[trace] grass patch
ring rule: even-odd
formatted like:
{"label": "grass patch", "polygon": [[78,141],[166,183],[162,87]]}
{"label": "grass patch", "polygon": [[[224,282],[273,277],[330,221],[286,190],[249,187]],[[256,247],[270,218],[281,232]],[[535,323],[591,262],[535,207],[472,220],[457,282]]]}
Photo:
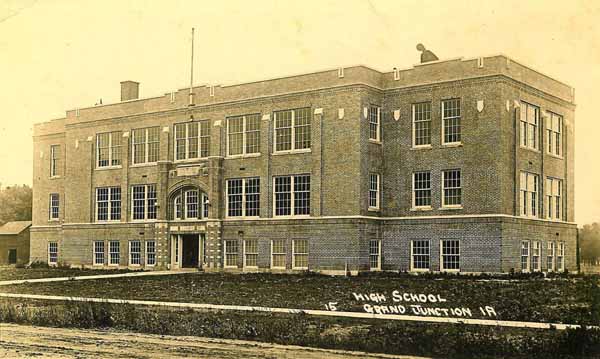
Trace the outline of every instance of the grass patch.
{"label": "grass patch", "polygon": [[450,358],[529,358],[533,357],[556,358],[586,358],[600,355],[600,331],[587,329],[561,331],[553,330],[539,330],[442,324],[432,324],[340,318],[319,318],[298,314],[279,314],[259,312],[240,313],[236,312],[203,311],[166,308],[151,308],[97,303],[24,301],[1,299],[0,304],[0,322],[60,327],[101,328],[167,335],[187,335],[218,338],[252,340],[290,345],[300,345],[333,349],[356,350],[393,354],[416,355]]}
{"label": "grass patch", "polygon": [[44,278],[65,277],[82,276],[104,274],[114,274],[131,272],[131,270],[123,269],[106,270],[96,269],[84,269],[60,267],[54,268],[50,267],[46,266],[36,266],[29,268],[20,268],[0,267],[0,281],[36,279]]}

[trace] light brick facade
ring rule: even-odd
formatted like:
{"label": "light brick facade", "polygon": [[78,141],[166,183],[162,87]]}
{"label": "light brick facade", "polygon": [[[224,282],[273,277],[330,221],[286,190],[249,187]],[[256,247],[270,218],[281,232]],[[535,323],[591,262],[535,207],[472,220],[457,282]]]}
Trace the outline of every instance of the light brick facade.
{"label": "light brick facade", "polygon": [[[573,200],[574,89],[501,55],[479,59],[438,61],[415,65],[412,69],[383,73],[361,66],[323,72],[239,85],[194,88],[194,106],[188,106],[188,89],[153,98],[127,100],[119,103],[67,111],[66,117],[34,126],[34,177],[33,226],[31,230],[31,261],[48,261],[50,241],[58,246],[58,264],[103,268],[122,267],[160,269],[190,266],[219,271],[225,266],[225,241],[230,241],[228,270],[271,270],[282,239],[286,270],[292,270],[298,240],[308,240],[308,268],[312,270],[411,270],[411,240],[428,241],[428,270],[441,271],[441,240],[459,240],[458,269],[463,272],[501,272],[537,269],[532,266],[534,241],[539,247],[540,270],[547,270],[549,241],[555,244],[554,269],[576,270],[576,231]],[[276,151],[275,121],[278,111],[307,108],[310,112],[310,148],[288,152]],[[310,174],[310,216],[276,216],[275,177]],[[259,153],[228,156],[228,121],[232,116],[259,114]],[[228,216],[227,179],[259,178],[259,217]],[[207,157],[189,160],[176,160],[176,124],[207,121],[210,138]],[[151,163],[133,164],[134,130],[158,126],[158,158]],[[442,100],[456,99],[460,109],[460,143],[443,144]],[[134,221],[133,186],[154,185],[156,219]],[[413,104],[430,103],[430,146],[413,147]],[[520,147],[521,108],[525,102],[539,107],[535,150]],[[98,221],[98,188],[120,187],[120,216],[114,221]],[[121,143],[119,165],[99,167],[99,134],[117,131],[112,143]],[[176,220],[176,195],[190,189],[208,203],[189,198],[205,216],[191,220]],[[414,172],[429,172],[430,207],[413,208],[413,176]],[[443,206],[443,172],[459,169],[460,183],[459,205]],[[536,218],[521,216],[522,195],[520,181],[522,171],[539,176],[527,203],[536,203]],[[548,153],[546,124],[552,113],[562,116],[559,157]],[[379,209],[369,207],[370,174],[379,174]],[[562,181],[553,203],[547,201],[546,178]],[[379,114],[380,140],[369,139],[373,130],[369,117],[371,107]],[[244,254],[257,242],[256,268],[245,268]],[[127,82],[125,99],[137,96],[137,83]],[[51,194],[58,194],[58,218],[52,219]],[[155,265],[148,265],[146,250],[154,246]],[[120,242],[111,267],[110,241]],[[140,266],[130,253],[140,242]],[[547,219],[548,203],[560,218]],[[523,242],[528,242],[528,259],[522,259]],[[57,161],[50,148],[59,144]],[[306,201],[291,199],[299,207]],[[292,126],[297,135],[302,129]]]}

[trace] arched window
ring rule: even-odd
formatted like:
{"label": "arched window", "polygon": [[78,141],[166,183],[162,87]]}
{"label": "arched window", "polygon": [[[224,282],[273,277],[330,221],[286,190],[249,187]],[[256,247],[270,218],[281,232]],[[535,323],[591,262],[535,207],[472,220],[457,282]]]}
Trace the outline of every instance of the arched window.
{"label": "arched window", "polygon": [[174,220],[187,220],[207,218],[208,216],[208,196],[196,188],[184,188],[179,190],[171,196],[171,218]]}

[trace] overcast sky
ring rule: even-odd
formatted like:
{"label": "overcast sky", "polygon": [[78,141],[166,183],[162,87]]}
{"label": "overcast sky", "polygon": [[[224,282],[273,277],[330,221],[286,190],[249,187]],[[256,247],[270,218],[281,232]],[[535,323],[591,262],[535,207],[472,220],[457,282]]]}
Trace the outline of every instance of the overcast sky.
{"label": "overcast sky", "polygon": [[66,110],[94,105],[101,97],[104,104],[119,101],[119,82],[125,80],[140,81],[140,97],[156,96],[186,86],[189,81],[189,50],[190,28],[196,27],[195,85],[239,83],[355,64],[364,64],[383,71],[411,66],[420,60],[415,45],[421,41],[442,59],[460,57],[469,58],[502,53],[576,88],[576,221],[581,224],[600,221],[600,122],[593,109],[598,106],[597,90],[600,79],[600,1],[348,1],[152,1],[122,1],[0,0],[0,184],[32,184],[32,124],[63,117]]}

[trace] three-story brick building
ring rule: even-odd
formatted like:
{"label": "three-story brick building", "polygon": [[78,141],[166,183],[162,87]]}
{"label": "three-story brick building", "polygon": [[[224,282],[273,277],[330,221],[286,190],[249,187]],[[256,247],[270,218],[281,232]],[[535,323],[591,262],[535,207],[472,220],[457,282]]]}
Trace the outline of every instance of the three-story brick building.
{"label": "three-story brick building", "polygon": [[189,90],[181,90],[152,98],[138,99],[138,84],[131,81],[121,83],[122,102],[67,111],[66,117],[34,126],[34,192],[31,260],[99,268],[165,268],[201,267],[208,270],[383,270],[483,272],[576,270],[576,227],[573,221],[574,89],[502,55],[468,60],[459,59],[421,63],[409,69],[382,73],[364,65],[239,85],[194,87],[191,107]]}

